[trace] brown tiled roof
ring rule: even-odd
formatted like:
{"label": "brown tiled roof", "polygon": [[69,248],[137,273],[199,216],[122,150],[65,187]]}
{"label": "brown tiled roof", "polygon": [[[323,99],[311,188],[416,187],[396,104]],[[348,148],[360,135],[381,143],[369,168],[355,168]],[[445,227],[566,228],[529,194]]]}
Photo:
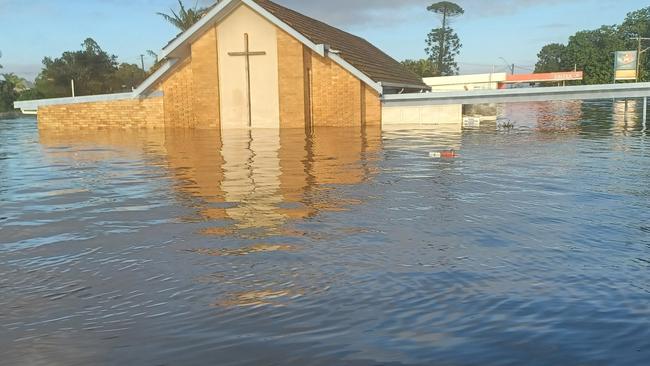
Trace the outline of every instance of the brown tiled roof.
{"label": "brown tiled roof", "polygon": [[314,43],[330,45],[331,49],[339,51],[342,58],[374,81],[378,82],[415,85],[427,88],[420,77],[406,68],[400,63],[386,54],[366,40],[294,11],[267,0],[255,0],[255,2]]}

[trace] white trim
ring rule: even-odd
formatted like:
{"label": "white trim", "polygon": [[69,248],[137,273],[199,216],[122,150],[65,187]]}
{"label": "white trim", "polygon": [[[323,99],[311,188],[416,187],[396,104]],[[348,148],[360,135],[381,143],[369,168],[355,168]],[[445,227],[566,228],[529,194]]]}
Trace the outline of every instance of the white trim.
{"label": "white trim", "polygon": [[178,63],[178,59],[168,59],[164,64],[144,81],[132,92],[134,98],[135,98],[144,96],[155,83],[160,79],[168,72]]}
{"label": "white trim", "polygon": [[111,101],[133,99],[133,93],[118,93],[114,94],[107,94],[76,97],[56,98],[14,102],[14,108],[26,111],[34,111],[43,106],[76,104]]}
{"label": "white trim", "polygon": [[216,17],[227,7],[232,3],[241,1],[243,0],[223,0],[216,6],[209,11],[204,17],[163,48],[160,58],[166,57],[184,44],[188,40],[205,26],[213,22]]}

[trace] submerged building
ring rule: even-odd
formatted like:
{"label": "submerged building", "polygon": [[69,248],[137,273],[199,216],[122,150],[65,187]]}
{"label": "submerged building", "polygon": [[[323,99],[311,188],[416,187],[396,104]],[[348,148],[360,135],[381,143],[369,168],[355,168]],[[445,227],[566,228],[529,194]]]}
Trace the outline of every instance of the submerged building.
{"label": "submerged building", "polygon": [[162,56],[165,60],[161,67],[131,93],[42,100],[16,103],[16,107],[37,112],[40,128],[174,128],[296,128],[326,126],[380,125],[382,121],[382,95],[428,91],[429,87],[421,79],[398,62],[365,40],[267,0],[223,0],[212,8],[198,23],[172,41],[163,49]]}

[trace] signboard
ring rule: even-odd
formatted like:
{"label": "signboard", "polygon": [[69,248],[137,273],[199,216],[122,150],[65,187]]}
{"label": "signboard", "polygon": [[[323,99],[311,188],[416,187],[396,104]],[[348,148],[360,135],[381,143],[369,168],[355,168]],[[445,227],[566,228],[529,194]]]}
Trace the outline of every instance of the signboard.
{"label": "signboard", "polygon": [[572,71],[570,72],[562,72],[544,73],[524,74],[520,74],[508,75],[505,82],[508,83],[522,83],[545,82],[556,82],[565,81],[582,80],[584,75],[582,71]]}
{"label": "signboard", "polygon": [[616,52],[615,59],[615,80],[637,80],[637,51],[620,51]]}

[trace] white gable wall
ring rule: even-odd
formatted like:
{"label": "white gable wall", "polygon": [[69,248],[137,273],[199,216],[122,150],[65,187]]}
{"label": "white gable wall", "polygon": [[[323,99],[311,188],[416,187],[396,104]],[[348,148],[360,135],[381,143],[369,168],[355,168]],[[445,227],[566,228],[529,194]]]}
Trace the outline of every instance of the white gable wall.
{"label": "white gable wall", "polygon": [[279,104],[277,40],[276,27],[257,13],[246,6],[241,5],[217,26],[217,34],[220,87],[220,104],[222,129],[243,128],[248,128],[248,112],[247,85],[245,65],[245,56],[230,56],[228,52],[244,52],[244,34],[248,33],[250,51],[264,51],[267,55],[257,56],[250,56],[251,96],[251,104],[253,127],[258,128],[278,128],[280,119]]}

